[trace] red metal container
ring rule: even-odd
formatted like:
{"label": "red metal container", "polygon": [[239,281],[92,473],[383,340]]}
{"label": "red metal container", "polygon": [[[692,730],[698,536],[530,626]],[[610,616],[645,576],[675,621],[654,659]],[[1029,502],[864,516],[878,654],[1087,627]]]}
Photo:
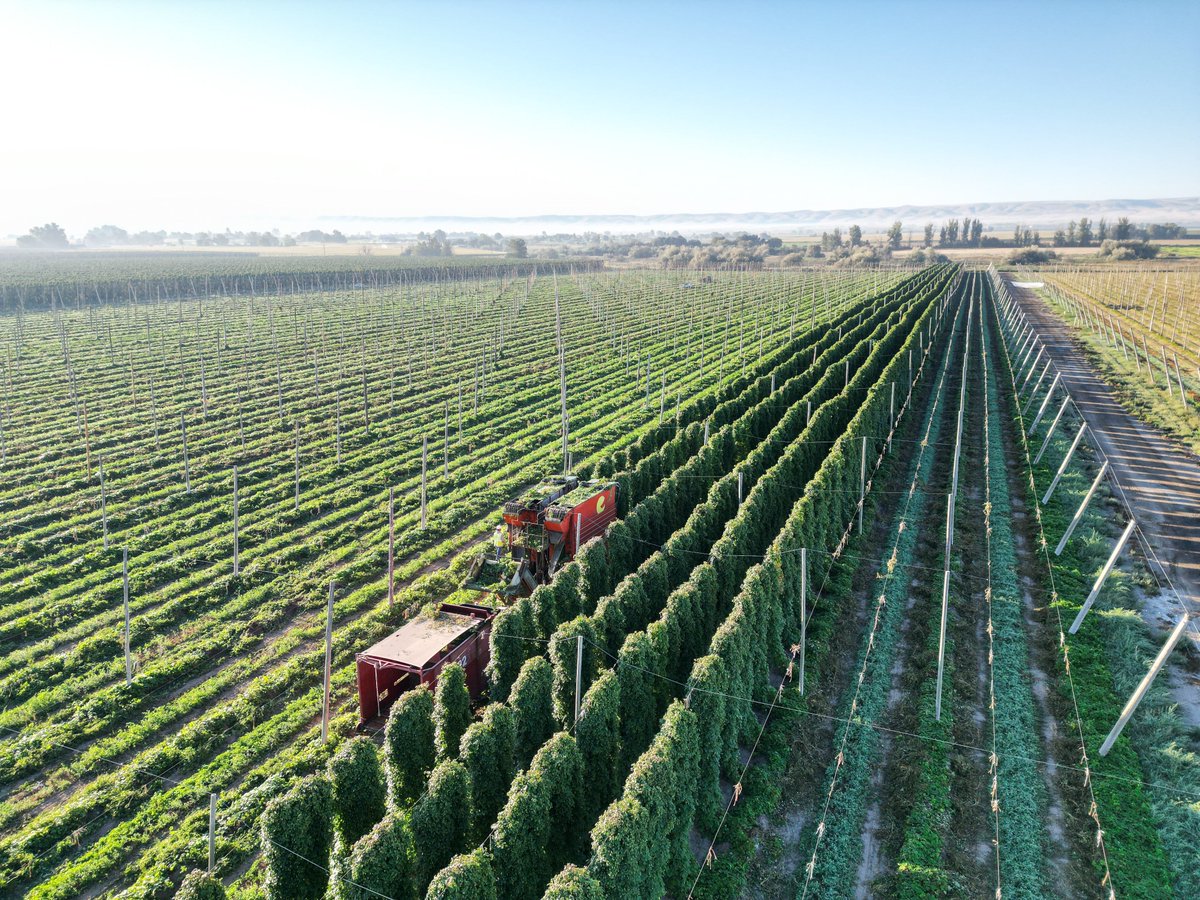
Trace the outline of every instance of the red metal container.
{"label": "red metal container", "polygon": [[485,687],[484,671],[490,659],[490,633],[492,620],[498,610],[476,605],[443,603],[436,615],[423,615],[409,622],[356,657],[361,723],[366,723],[378,715],[386,714],[399,695],[422,684],[433,687],[444,665],[455,663],[462,664],[472,699],[478,697]]}

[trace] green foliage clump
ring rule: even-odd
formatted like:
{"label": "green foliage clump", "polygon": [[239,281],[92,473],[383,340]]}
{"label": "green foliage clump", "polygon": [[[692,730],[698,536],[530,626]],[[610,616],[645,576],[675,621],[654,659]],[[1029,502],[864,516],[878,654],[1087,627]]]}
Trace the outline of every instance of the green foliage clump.
{"label": "green foliage clump", "polygon": [[573,723],[576,682],[576,666],[578,651],[578,637],[583,637],[582,669],[579,688],[581,695],[586,693],[600,664],[596,633],[592,620],[584,616],[578,616],[555,629],[549,644],[549,656],[553,670],[552,685],[554,717],[560,727],[567,728]]}
{"label": "green foliage clump", "polygon": [[176,895],[176,900],[225,900],[227,894],[224,886],[221,881],[201,870],[192,870],[184,879]]}
{"label": "green foliage clump", "polygon": [[686,881],[695,865],[687,845],[694,814],[700,756],[696,716],[678,701],[669,708],[662,728],[649,749],[638,759],[626,782],[622,797],[608,808],[592,833],[593,855],[588,872],[598,881],[607,897],[662,897],[667,891],[686,892]]}
{"label": "green foliage clump", "polygon": [[544,657],[535,657],[524,664],[514,686],[510,703],[515,715],[517,756],[518,766],[524,766],[554,730],[552,694],[552,670],[549,662]]}
{"label": "green foliage clump", "polygon": [[616,674],[610,670],[603,673],[587,692],[581,704],[580,716],[575,732],[583,757],[587,783],[583,804],[583,819],[591,823],[619,792],[621,784],[620,687]]}
{"label": "green foliage clump", "polygon": [[344,847],[350,847],[384,816],[386,809],[386,789],[384,776],[375,744],[368,737],[357,737],[345,743],[330,761],[328,771],[332,789],[334,824]]}
{"label": "green foliage clump", "polygon": [[502,702],[506,701],[523,665],[533,652],[537,635],[532,606],[529,598],[524,597],[500,612],[493,621],[490,642],[490,659],[485,672],[488,680],[490,697],[493,701]]}
{"label": "green foliage clump", "polygon": [[433,694],[424,686],[402,694],[393,707],[385,728],[384,749],[390,804],[397,807],[413,802],[422,793],[427,775],[435,763],[435,732],[433,720],[434,704]]}
{"label": "green foliage clump", "polygon": [[472,840],[479,843],[483,840],[502,807],[515,772],[516,726],[513,711],[505,704],[492,704],[486,710],[481,720],[470,726],[462,738],[459,758],[467,770],[471,780],[472,792]]}
{"label": "green foliage clump", "polygon": [[412,808],[411,825],[416,851],[418,884],[424,886],[456,854],[465,849],[468,840],[471,818],[470,802],[471,794],[470,778],[465,767],[457,760],[447,760],[438,764],[430,775],[426,791]]}
{"label": "green foliage clump", "polygon": [[589,874],[586,870],[574,865],[568,865],[552,879],[546,892],[543,896],[543,900],[605,900],[605,895],[598,881]]}
{"label": "green foliage clump", "polygon": [[365,900],[382,895],[398,900],[417,900],[415,849],[408,816],[393,811],[382,819],[354,845],[347,867],[349,879],[338,882],[342,900]]}
{"label": "green foliage clump", "polygon": [[575,739],[565,732],[560,732],[543,746],[526,770],[513,783],[506,806],[497,819],[493,842],[493,857],[499,890],[502,896],[516,900],[536,900],[554,872],[566,862],[582,853],[577,825],[583,790],[583,759]]}
{"label": "green foliage clump", "polygon": [[[269,900],[319,900],[324,896],[328,882],[328,872],[322,866],[329,860],[332,838],[331,824],[333,807],[332,789],[328,779],[320,776],[310,776],[300,781],[288,794],[271,801],[267,806],[261,820],[263,855],[266,867],[264,889]],[[311,860],[319,865],[312,865],[303,860]]]}
{"label": "green foliage clump", "polygon": [[487,856],[482,850],[478,849],[470,853],[455,857],[432,881],[425,896],[427,900],[497,900],[496,882]]}
{"label": "green foliage clump", "polygon": [[471,708],[469,690],[467,686],[465,672],[461,665],[453,663],[444,667],[438,675],[433,714],[436,756],[440,760],[457,758],[461,739],[471,721]]}

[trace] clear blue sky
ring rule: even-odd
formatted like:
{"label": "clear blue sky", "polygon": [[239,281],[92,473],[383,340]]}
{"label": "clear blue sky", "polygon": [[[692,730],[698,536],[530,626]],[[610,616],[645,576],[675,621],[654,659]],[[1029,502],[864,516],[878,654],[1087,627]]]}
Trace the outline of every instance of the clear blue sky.
{"label": "clear blue sky", "polygon": [[53,218],[78,231],[102,221],[132,227],[217,227],[248,222],[286,224],[330,214],[361,215],[726,212],[981,201],[1200,195],[1200,3],[1137,2],[667,3],[269,3],[1,2],[0,73],[5,92],[7,138],[0,146],[0,233]]}

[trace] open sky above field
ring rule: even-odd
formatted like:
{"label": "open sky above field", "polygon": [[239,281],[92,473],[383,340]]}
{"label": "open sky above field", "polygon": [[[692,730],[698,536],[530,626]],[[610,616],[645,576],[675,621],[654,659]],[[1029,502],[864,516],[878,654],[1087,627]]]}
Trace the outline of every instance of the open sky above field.
{"label": "open sky above field", "polygon": [[506,215],[739,211],[1005,200],[1177,197],[1200,193],[1200,6],[1187,3],[973,3],[747,4],[603,3],[237,4],[213,1],[186,5],[131,2],[1,2],[0,77],[6,86],[6,140],[0,151],[0,235],[53,219],[75,233],[106,221],[128,228],[311,227],[322,216]]}

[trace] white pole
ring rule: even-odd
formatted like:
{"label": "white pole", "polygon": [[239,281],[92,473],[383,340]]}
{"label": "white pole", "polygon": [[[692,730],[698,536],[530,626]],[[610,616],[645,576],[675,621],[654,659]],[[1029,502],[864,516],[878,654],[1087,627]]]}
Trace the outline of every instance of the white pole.
{"label": "white pole", "polygon": [[329,587],[327,618],[325,639],[324,685],[321,736],[322,744],[327,743],[328,735],[332,649],[332,630],[335,584],[332,580]]}
{"label": "white pole", "polygon": [[427,436],[423,436],[422,441],[421,468],[421,483],[420,487],[421,515],[420,522],[422,530],[426,528],[427,520]]}
{"label": "white pole", "polygon": [[743,474],[740,469],[737,474],[737,494],[738,506],[740,507],[743,500]]}
{"label": "white pole", "polygon": [[1023,416],[1027,415],[1031,408],[1052,363],[1052,360],[1047,359],[1046,364],[1043,368],[1042,372],[1035,383],[1024,409],[1021,414]]}
{"label": "white pole", "polygon": [[1108,753],[1142,700],[1167,659],[1182,637],[1189,622],[1189,616],[1185,613],[1176,625],[1138,686],[1127,702],[1114,726],[1100,748],[1099,753],[1103,757]]}
{"label": "white pole", "polygon": [[210,793],[209,814],[208,857],[208,871],[211,875],[215,867],[215,838],[217,797],[217,793]]}
{"label": "white pole", "polygon": [[1086,600],[1069,629],[1070,634],[1076,633],[1093,604],[1107,578],[1110,574],[1120,554],[1136,526],[1136,519],[1131,518],[1122,535],[1113,549],[1108,560],[1100,574],[1097,578]]}
{"label": "white pole", "polygon": [[1068,540],[1080,521],[1085,510],[1100,484],[1107,470],[1109,463],[1105,459],[1091,486],[1086,494],[1058,544],[1055,551],[1056,556],[1060,556]]}
{"label": "white pole", "polygon": [[181,422],[182,445],[184,462],[185,488],[185,492],[190,492],[190,471],[187,446],[186,433],[186,421],[182,411],[180,416]]}
{"label": "white pole", "polygon": [[1064,391],[1064,398],[1057,412],[1038,452],[1033,461],[1035,465],[1039,463],[1053,436],[1058,426],[1061,419],[1070,403],[1070,395]]}
{"label": "white pole", "polygon": [[944,572],[942,601],[941,606],[941,619],[935,701],[935,719],[940,721],[942,702],[942,690],[944,670],[945,643],[947,628],[948,602],[948,593],[950,574],[948,567]]}
{"label": "white pole", "polygon": [[[1081,426],[1057,472],[1042,500],[1042,506],[1047,503],[1069,464],[1084,435],[1088,431],[1088,426],[1085,421]],[[1038,453],[1040,459],[1041,452]],[[1042,449],[1045,450],[1045,444]]]}
{"label": "white pole", "polygon": [[578,557],[581,541],[582,519],[582,514],[577,513],[575,516],[575,541],[574,556]]}
{"label": "white pole", "polygon": [[388,604],[390,609],[394,604],[394,487],[389,486],[388,493],[388,558],[387,562],[388,576]]}
{"label": "white pole", "polygon": [[862,447],[860,469],[860,500],[858,512],[858,530],[861,535],[863,528],[863,512],[865,505],[865,477],[866,455],[866,444],[867,440],[865,436],[862,439]]}
{"label": "white pole", "polygon": [[1030,426],[1028,434],[1032,436],[1045,413],[1056,389],[1061,379],[1061,373],[1056,373],[1049,390],[1040,407],[1038,412]]}
{"label": "white pole", "polygon": [[106,486],[103,463],[103,456],[99,461],[99,470],[101,494],[102,519],[103,539],[103,549],[107,551],[109,548],[109,535],[107,521],[106,490]]}
{"label": "white pole", "polygon": [[577,648],[575,672],[574,715],[573,722],[578,722],[580,709],[583,655],[584,636],[580,633],[577,637]]}
{"label": "white pole", "polygon": [[890,423],[888,439],[888,452],[891,453],[892,440],[895,424],[895,382],[890,383],[890,406],[889,417]]}
{"label": "white pole", "polygon": [[124,649],[126,676],[126,685],[132,684],[132,666],[130,650],[131,639],[130,630],[128,561],[128,552],[127,547],[122,549],[123,604],[124,608]]}
{"label": "white pole", "polygon": [[802,697],[805,692],[805,653],[807,622],[807,549],[802,547],[800,551],[801,579],[800,606],[801,608],[799,664],[799,692]]}
{"label": "white pole", "polygon": [[239,575],[239,534],[238,483],[237,465],[233,466],[233,503],[232,507],[233,521],[233,576]]}
{"label": "white pole", "polygon": [[294,481],[294,510],[299,513],[300,503],[300,464],[299,441],[299,429],[297,424],[295,430],[294,442],[295,448]]}

